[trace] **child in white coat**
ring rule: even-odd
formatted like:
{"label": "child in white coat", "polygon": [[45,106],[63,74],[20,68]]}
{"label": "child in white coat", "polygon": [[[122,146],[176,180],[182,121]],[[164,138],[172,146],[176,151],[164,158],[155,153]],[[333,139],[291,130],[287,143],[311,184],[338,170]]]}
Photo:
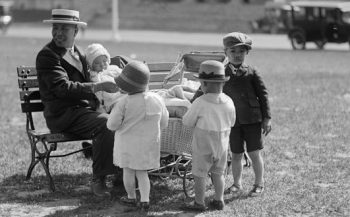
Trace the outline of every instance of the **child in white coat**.
{"label": "child in white coat", "polygon": [[113,161],[115,165],[123,168],[123,179],[125,188],[127,193],[127,197],[123,197],[119,200],[126,205],[137,206],[135,187],[135,177],[137,178],[140,195],[140,208],[148,211],[149,205],[150,183],[147,170],[160,167],[160,138],[161,130],[167,127],[169,118],[168,112],[162,99],[157,93],[147,92],[150,75],[149,68],[143,63],[134,61],[126,65],[123,69],[121,75],[115,80],[121,91],[126,93],[113,108],[108,119],[107,124],[108,129],[115,131],[115,139],[113,157]]}

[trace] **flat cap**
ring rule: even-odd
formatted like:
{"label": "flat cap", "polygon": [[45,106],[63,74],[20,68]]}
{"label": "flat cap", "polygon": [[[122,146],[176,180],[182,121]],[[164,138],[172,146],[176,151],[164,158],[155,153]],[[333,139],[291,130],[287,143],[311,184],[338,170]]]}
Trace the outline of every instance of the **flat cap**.
{"label": "flat cap", "polygon": [[238,46],[246,46],[249,51],[252,47],[252,39],[247,35],[243,33],[239,32],[232,32],[230,33],[229,33],[223,37],[223,44],[225,48],[230,48]]}

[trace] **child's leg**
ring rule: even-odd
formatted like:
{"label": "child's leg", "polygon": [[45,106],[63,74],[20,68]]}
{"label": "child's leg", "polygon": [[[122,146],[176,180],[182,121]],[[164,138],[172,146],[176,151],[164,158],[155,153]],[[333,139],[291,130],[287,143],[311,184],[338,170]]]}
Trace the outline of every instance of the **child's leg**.
{"label": "child's leg", "polygon": [[259,150],[255,150],[257,151],[248,152],[249,157],[250,156],[252,163],[253,168],[255,175],[255,183],[253,184],[260,186],[264,186],[264,164],[263,159],[261,155],[261,151]]}
{"label": "child's leg", "polygon": [[205,201],[206,179],[203,177],[199,177],[195,175],[194,174],[194,179],[195,183],[194,187],[195,191],[195,200],[197,204],[205,205]]}
{"label": "child's leg", "polygon": [[135,175],[136,171],[129,168],[123,168],[123,181],[125,189],[128,195],[128,198],[131,199],[136,199],[135,182]]}
{"label": "child's leg", "polygon": [[224,194],[225,180],[224,175],[214,174],[216,173],[211,173],[211,176],[213,183],[215,191],[215,194],[214,199],[218,201],[224,201]]}
{"label": "child's leg", "polygon": [[232,173],[234,181],[234,185],[240,188],[242,187],[242,172],[243,168],[242,161],[243,153],[238,153],[240,154],[234,153],[232,153],[232,160],[231,165],[232,169]]}
{"label": "child's leg", "polygon": [[136,176],[138,181],[139,189],[141,198],[140,199],[141,202],[149,202],[150,188],[150,182],[147,171],[145,170],[137,170],[136,172]]}

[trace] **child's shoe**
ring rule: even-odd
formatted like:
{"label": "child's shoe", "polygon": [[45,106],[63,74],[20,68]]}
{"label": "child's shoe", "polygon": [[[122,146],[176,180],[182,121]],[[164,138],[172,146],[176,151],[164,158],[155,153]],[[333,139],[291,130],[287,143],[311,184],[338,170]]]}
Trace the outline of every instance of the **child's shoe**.
{"label": "child's shoe", "polygon": [[126,197],[128,196],[124,196],[120,198],[120,202],[124,205],[130,206],[131,207],[135,207],[137,204],[136,197],[135,199],[131,198]]}
{"label": "child's shoe", "polygon": [[264,187],[259,185],[255,185],[257,184],[253,185],[253,189],[248,193],[248,196],[252,197],[256,197],[261,195],[263,193],[264,189]]}
{"label": "child's shoe", "polygon": [[187,211],[203,212],[207,210],[207,207],[206,206],[202,204],[199,204],[195,201],[191,201],[193,202],[187,203],[182,207],[182,208]]}
{"label": "child's shoe", "polygon": [[219,210],[224,210],[225,206],[225,205],[224,201],[212,199],[209,203],[209,207],[212,209]]}
{"label": "child's shoe", "polygon": [[140,202],[140,207],[141,211],[147,212],[149,210],[150,206],[149,202]]}
{"label": "child's shoe", "polygon": [[243,188],[234,184],[223,192],[225,193],[223,194],[232,194],[233,197],[237,197],[241,195],[243,193],[242,189]]}

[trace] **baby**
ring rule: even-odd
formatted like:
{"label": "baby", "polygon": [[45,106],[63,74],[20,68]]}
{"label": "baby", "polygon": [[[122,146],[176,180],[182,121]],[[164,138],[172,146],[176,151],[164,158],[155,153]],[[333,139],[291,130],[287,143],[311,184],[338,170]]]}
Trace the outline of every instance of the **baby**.
{"label": "baby", "polygon": [[[93,43],[88,46],[85,52],[89,68],[90,76],[90,80],[94,82],[107,81],[115,81],[114,79],[119,76],[122,70],[118,66],[114,65],[110,65],[110,54],[102,45],[97,43]],[[121,93],[120,92],[114,93],[109,93],[102,91],[96,93],[97,98],[99,99],[100,105],[97,110],[101,112],[110,113],[113,106],[120,97]]]}

